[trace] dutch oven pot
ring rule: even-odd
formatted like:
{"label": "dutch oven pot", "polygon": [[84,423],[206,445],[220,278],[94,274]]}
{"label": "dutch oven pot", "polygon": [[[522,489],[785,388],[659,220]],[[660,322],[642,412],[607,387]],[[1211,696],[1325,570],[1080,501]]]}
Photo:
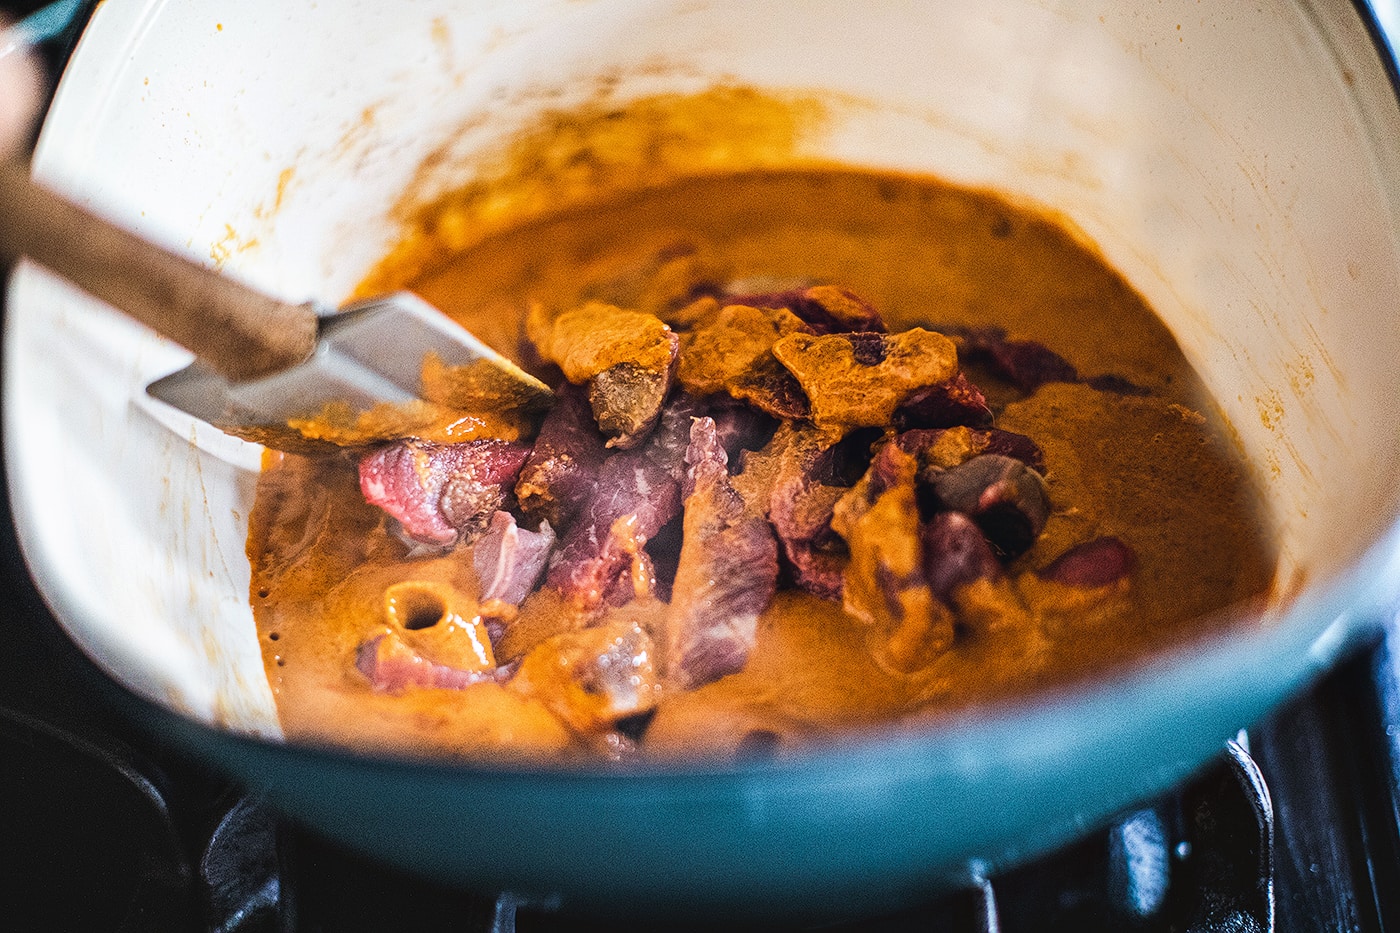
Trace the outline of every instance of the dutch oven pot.
{"label": "dutch oven pot", "polygon": [[656,0],[501,0],[156,2],[113,0],[98,5],[49,115],[34,164],[40,178],[168,243],[287,298],[345,294],[396,236],[390,209],[434,150],[457,172],[544,107],[567,107],[607,87],[613,100],[729,82],[813,95],[833,102],[822,129],[802,142],[804,156],[934,174],[1056,212],[1094,244],[1156,308],[1212,391],[1262,489],[1279,555],[1277,599],[1215,628],[1216,635],[1067,692],[1021,699],[915,735],[871,735],[773,764],[556,770],[409,762],[283,743],[249,611],[246,523],[258,461],[255,450],[156,408],[143,397],[145,383],[184,364],[185,355],[28,266],[15,276],[5,337],[4,436],[18,532],[37,585],[71,638],[108,673],[151,729],[266,793],[284,811],[359,850],[454,885],[560,898],[564,908],[668,907],[816,915],[889,909],[1050,848],[1178,781],[1369,631],[1396,596],[1400,253],[1400,116],[1390,66],[1364,8],[1325,2],[1238,3],[951,0],[939,4]]}

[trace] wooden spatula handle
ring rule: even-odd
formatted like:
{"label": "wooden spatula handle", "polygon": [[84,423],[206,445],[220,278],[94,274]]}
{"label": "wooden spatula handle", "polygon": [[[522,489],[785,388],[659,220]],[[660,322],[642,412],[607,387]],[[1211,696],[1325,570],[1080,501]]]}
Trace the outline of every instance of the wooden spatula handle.
{"label": "wooden spatula handle", "polygon": [[15,258],[24,255],[188,349],[227,378],[235,382],[268,374],[304,361],[315,347],[317,322],[312,304],[294,305],[278,301],[184,257],[166,251],[98,217],[30,180],[27,169],[18,164],[0,164],[0,256]]}

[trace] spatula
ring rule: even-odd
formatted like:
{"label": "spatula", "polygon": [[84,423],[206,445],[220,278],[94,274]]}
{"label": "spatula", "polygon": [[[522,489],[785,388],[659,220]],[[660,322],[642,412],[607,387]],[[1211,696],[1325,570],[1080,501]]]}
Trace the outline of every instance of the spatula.
{"label": "spatula", "polygon": [[0,258],[26,256],[196,354],[197,362],[148,386],[151,395],[229,433],[286,449],[306,449],[298,432],[286,429],[289,421],[315,418],[332,405],[343,415],[444,400],[424,397],[424,365],[471,374],[470,384],[487,386],[485,395],[521,411],[543,407],[550,399],[550,389],[416,296],[406,292],[358,302],[339,310],[283,302],[153,244],[89,212],[31,180],[24,166],[0,164]]}

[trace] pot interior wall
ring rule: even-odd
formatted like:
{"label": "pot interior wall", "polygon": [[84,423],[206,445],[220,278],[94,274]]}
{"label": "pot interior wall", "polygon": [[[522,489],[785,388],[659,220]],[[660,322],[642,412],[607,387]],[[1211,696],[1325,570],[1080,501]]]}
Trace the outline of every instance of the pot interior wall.
{"label": "pot interior wall", "polygon": [[[1375,542],[1396,516],[1398,431],[1392,400],[1400,331],[1395,325],[1397,112],[1382,68],[1354,14],[1268,7],[959,0],[936,4],[809,2],[417,2],[389,4],[246,0],[242,4],[101,4],[50,116],[36,162],[38,174],[153,236],[289,298],[342,298],[397,236],[393,206],[413,179],[430,190],[465,180],[476,158],[539,112],[595,98],[605,86],[616,99],[736,82],[824,97],[829,117],[796,154],[937,174],[1058,213],[1096,244],[1157,309],[1204,377],[1264,489],[1285,579],[1326,580]],[[22,540],[42,590],[79,643],[125,685],[197,718],[255,734],[279,734],[248,607],[245,535],[258,452],[148,403],[143,385],[182,364],[186,356],[30,268],[16,279],[6,345],[6,445]],[[447,161],[421,176],[422,160],[454,138]]]}

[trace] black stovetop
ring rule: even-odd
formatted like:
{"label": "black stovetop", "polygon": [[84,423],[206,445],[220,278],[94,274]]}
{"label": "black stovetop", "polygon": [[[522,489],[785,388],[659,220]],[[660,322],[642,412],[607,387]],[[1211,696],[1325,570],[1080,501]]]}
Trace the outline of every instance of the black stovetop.
{"label": "black stovetop", "polygon": [[[0,930],[259,931],[346,933],[375,930],[548,931],[595,928],[598,924],[504,897],[494,902],[437,887],[346,852],[272,813],[254,796],[135,728],[104,701],[111,688],[54,623],[31,584],[14,540],[7,499],[0,499]],[[943,899],[896,915],[823,929],[838,931],[1263,931],[1400,931],[1400,622],[1398,618],[1385,635],[1305,694],[1223,748],[1215,762],[1187,784],[1050,856]],[[43,49],[56,75],[76,36],[76,28]],[[25,14],[42,3],[0,0],[0,12]]]}

